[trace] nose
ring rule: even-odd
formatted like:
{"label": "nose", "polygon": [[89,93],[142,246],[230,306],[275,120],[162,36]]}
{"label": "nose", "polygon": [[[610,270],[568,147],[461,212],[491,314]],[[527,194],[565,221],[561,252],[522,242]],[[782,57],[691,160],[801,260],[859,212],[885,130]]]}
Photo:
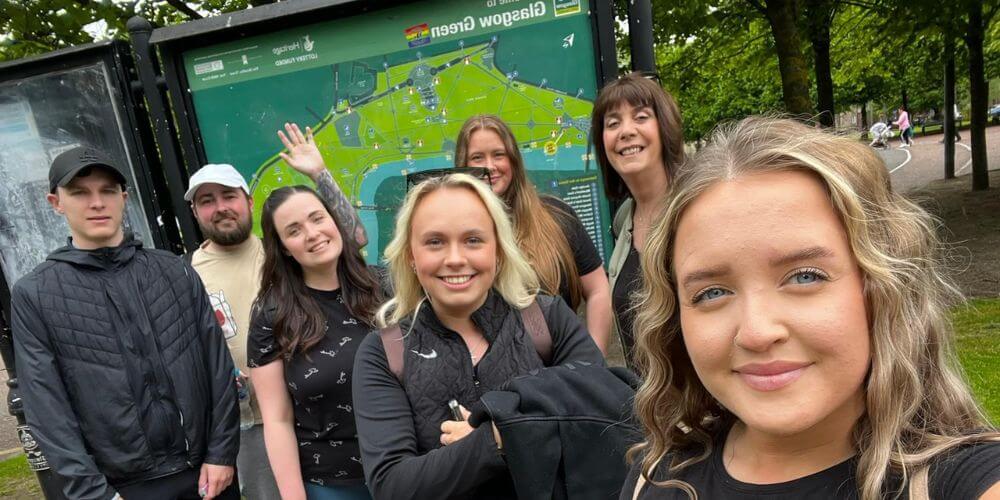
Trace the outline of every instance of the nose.
{"label": "nose", "polygon": [[765,352],[774,345],[786,341],[789,335],[786,324],[781,320],[781,308],[775,304],[771,298],[763,294],[754,294],[744,294],[739,312],[741,316],[734,341],[736,347],[755,352]]}
{"label": "nose", "polygon": [[316,228],[309,224],[305,224],[303,228],[304,233],[307,241],[311,241],[315,239],[319,234],[319,232]]}
{"label": "nose", "polygon": [[90,207],[94,209],[102,209],[106,205],[104,197],[99,191],[90,196],[89,203]]}
{"label": "nose", "polygon": [[449,246],[445,259],[445,265],[451,267],[460,267],[464,265],[465,261],[465,256],[460,244],[454,243]]}
{"label": "nose", "polygon": [[634,121],[628,118],[623,118],[619,126],[619,138],[624,139],[631,138],[635,133],[635,126]]}

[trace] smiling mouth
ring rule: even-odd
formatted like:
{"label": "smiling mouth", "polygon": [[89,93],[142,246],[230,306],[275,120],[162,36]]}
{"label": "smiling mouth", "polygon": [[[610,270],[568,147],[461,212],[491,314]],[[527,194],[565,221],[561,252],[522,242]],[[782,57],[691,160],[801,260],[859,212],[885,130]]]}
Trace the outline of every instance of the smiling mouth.
{"label": "smiling mouth", "polygon": [[329,240],[325,240],[325,241],[320,242],[310,247],[309,246],[308,252],[312,253],[325,249],[328,244],[329,244]]}
{"label": "smiling mouth", "polygon": [[644,150],[644,146],[635,145],[622,149],[618,151],[619,155],[624,156],[631,156],[639,153]]}
{"label": "smiling mouth", "polygon": [[473,275],[463,275],[459,276],[444,276],[439,278],[451,285],[462,285],[468,283],[472,279]]}
{"label": "smiling mouth", "polygon": [[810,365],[801,363],[775,362],[762,365],[755,364],[747,365],[734,370],[745,383],[753,389],[764,392],[775,391],[791,384],[800,378],[803,373]]}

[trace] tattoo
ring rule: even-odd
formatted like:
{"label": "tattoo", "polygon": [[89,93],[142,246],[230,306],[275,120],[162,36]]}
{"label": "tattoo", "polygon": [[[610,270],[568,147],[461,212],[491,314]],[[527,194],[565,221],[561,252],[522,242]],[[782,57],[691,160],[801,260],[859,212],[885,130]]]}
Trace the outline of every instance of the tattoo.
{"label": "tattoo", "polygon": [[367,244],[367,234],[354,207],[350,203],[346,196],[328,170],[325,169],[314,178],[318,194],[331,205],[334,211],[333,215],[337,224],[343,229],[343,233],[353,238],[359,249]]}

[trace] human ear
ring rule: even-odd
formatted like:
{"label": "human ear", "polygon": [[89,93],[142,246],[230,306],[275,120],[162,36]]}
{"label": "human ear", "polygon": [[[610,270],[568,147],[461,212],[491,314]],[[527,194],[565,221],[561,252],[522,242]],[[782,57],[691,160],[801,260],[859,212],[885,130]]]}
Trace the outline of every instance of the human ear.
{"label": "human ear", "polygon": [[64,209],[61,206],[60,199],[58,194],[50,193],[46,195],[47,202],[51,205],[55,212],[61,215],[65,213]]}

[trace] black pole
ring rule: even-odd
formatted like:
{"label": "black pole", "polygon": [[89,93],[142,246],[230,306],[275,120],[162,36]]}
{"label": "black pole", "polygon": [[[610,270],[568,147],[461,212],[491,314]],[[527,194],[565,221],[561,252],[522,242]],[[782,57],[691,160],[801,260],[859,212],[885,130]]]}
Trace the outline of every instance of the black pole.
{"label": "black pole", "polygon": [[5,275],[0,270],[0,284],[3,303],[0,312],[0,354],[7,372],[8,397],[7,401],[9,414],[15,417],[17,422],[16,432],[25,454],[30,469],[35,473],[43,494],[47,500],[61,500],[66,498],[62,493],[63,482],[60,476],[53,472],[47,462],[25,419],[22,399],[15,366],[15,358],[11,328],[8,320],[10,312],[10,300],[9,289]]}
{"label": "black pole", "polygon": [[173,211],[179,222],[183,244],[190,252],[198,247],[200,234],[187,202],[183,198],[188,179],[186,171],[177,152],[176,134],[170,116],[163,89],[164,85],[162,77],[158,76],[158,61],[149,44],[149,40],[153,27],[145,18],[135,16],[127,22],[140,83],[144,92],[162,160],[162,165],[169,189]]}
{"label": "black pole", "polygon": [[628,19],[631,59],[631,70],[649,73],[656,73],[656,67],[654,51],[652,6],[650,0],[629,0],[628,9]]}
{"label": "black pole", "polygon": [[956,126],[954,113],[955,103],[955,72],[954,39],[946,33],[945,48],[945,56],[946,60],[944,78],[943,134],[944,146],[944,179],[950,179],[955,178],[955,134]]}

